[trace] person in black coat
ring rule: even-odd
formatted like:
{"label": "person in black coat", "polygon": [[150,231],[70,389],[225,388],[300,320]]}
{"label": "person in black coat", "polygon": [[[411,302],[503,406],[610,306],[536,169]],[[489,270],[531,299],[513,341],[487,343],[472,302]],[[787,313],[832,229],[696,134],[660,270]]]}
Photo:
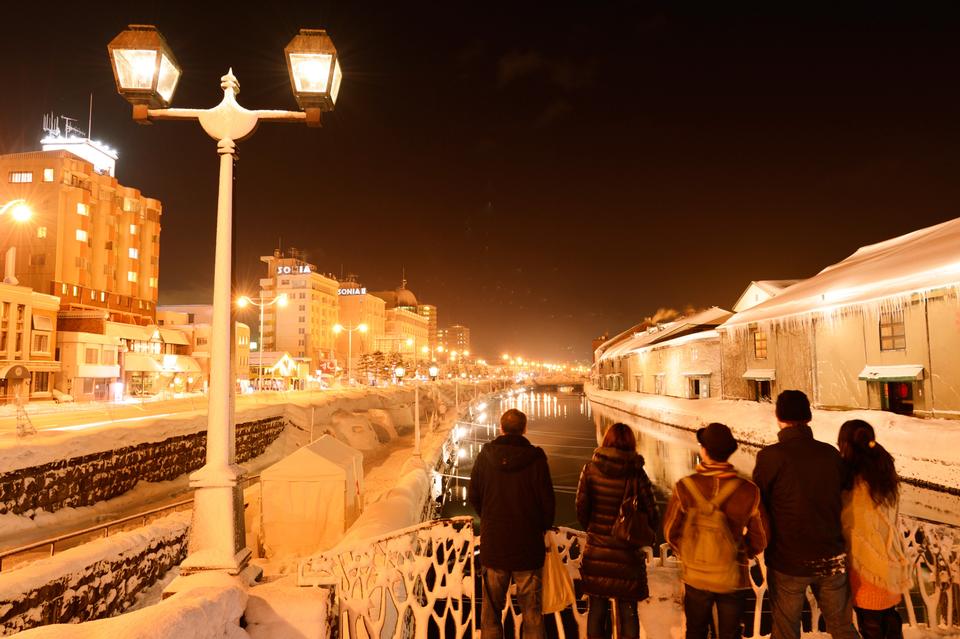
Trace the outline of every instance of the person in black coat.
{"label": "person in black coat", "polygon": [[544,533],[553,526],[555,511],[555,496],[545,453],[541,448],[533,446],[523,435],[526,431],[526,414],[512,408],[501,416],[501,435],[483,446],[474,463],[467,498],[480,517],[481,540],[480,552],[483,580],[483,602],[481,610],[482,636],[486,639],[500,639],[503,635],[501,619],[511,578],[516,584],[518,599],[523,617],[522,637],[538,639],[543,636],[542,613],[542,572],[545,556]]}
{"label": "person in black coat", "polygon": [[645,566],[645,557],[640,548],[613,537],[611,531],[620,509],[628,483],[637,481],[639,508],[646,513],[650,527],[656,531],[659,517],[651,483],[643,469],[644,459],[636,451],[636,438],[629,426],[617,422],[606,431],[600,448],[595,450],[592,460],[584,466],[579,482],[576,499],[577,518],[588,533],[581,568],[582,590],[590,596],[587,633],[589,638],[601,637],[607,613],[607,600],[616,598],[619,623],[619,637],[626,639],[640,636],[637,602],[649,597]]}
{"label": "person in black coat", "polygon": [[846,548],[841,523],[841,491],[847,486],[849,473],[836,447],[816,440],[809,425],[812,415],[808,398],[800,390],[785,390],[779,394],[776,404],[776,417],[779,425],[778,442],[763,448],[757,454],[753,475],[770,519],[771,537],[764,556],[770,593],[773,622],[771,639],[800,639],[802,610],[807,588],[811,587],[824,617],[827,631],[835,639],[860,638],[852,622],[852,603],[846,570]]}

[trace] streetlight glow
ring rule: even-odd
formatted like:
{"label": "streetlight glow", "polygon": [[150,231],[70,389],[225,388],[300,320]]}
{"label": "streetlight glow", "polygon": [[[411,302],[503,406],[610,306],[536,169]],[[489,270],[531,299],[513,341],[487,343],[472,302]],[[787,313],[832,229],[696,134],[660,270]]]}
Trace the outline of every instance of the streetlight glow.
{"label": "streetlight glow", "polygon": [[368,331],[368,327],[365,323],[361,323],[357,328],[361,333],[365,333]]}
{"label": "streetlight glow", "polygon": [[332,328],[332,330],[334,334],[338,334],[342,332],[344,328],[341,324],[337,323]]}
{"label": "streetlight glow", "polygon": [[250,303],[250,298],[246,296],[242,296],[236,300],[236,305],[240,308],[246,308]]}
{"label": "streetlight glow", "polygon": [[277,303],[279,307],[286,307],[288,303],[289,299],[287,294],[283,292],[277,299]]}

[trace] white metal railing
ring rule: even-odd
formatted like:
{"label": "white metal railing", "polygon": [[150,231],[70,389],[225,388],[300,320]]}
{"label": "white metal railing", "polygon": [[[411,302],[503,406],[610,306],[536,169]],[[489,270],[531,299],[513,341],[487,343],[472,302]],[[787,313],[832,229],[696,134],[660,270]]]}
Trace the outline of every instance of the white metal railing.
{"label": "white metal railing", "polygon": [[[430,633],[459,638],[474,636],[478,627],[475,553],[479,544],[470,516],[424,522],[376,539],[362,541],[317,556],[300,564],[299,584],[333,586],[340,611],[340,635],[349,638],[359,637],[424,638]],[[903,517],[900,525],[907,544],[907,554],[915,567],[914,588],[903,596],[907,626],[949,632],[960,630],[960,614],[957,604],[960,587],[960,531],[949,526]],[[751,583],[755,598],[744,636],[759,637],[769,629],[769,606],[766,602],[766,569],[761,560],[751,567],[760,576]],[[578,580],[585,532],[561,527],[555,537],[560,555],[571,577]],[[587,597],[583,594],[574,607],[553,615],[556,634],[565,639],[564,619],[575,622],[579,638],[586,636]],[[654,557],[650,548],[646,548],[648,573],[667,569],[677,575],[676,560],[663,545],[660,557]],[[811,629],[819,628],[820,614],[812,594],[808,591]],[[519,637],[521,616],[515,606],[510,605],[503,615],[512,617],[515,637]]]}

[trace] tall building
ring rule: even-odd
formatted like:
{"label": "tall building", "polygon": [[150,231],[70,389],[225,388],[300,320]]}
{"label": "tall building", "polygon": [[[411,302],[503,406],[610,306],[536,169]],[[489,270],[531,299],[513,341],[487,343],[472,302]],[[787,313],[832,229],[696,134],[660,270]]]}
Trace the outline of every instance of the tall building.
{"label": "tall building", "polygon": [[[17,247],[16,268],[21,284],[39,292],[58,296],[63,311],[95,310],[104,312],[109,320],[144,325],[153,323],[158,290],[161,204],[158,200],[143,196],[139,190],[121,185],[111,174],[116,155],[91,140],[71,139],[57,145],[44,145],[50,150],[0,155],[0,204],[16,199],[25,199],[33,212],[33,217],[14,230],[0,234],[0,254],[12,246]],[[105,158],[103,163],[91,162],[98,157]]]}
{"label": "tall building", "polygon": [[438,342],[438,311],[436,305],[424,304],[417,305],[417,313],[428,319],[428,348],[432,350],[436,349]]}
{"label": "tall building", "polygon": [[291,247],[285,251],[275,250],[273,255],[260,257],[267,266],[267,276],[260,280],[261,297],[267,300],[283,294],[287,294],[288,302],[286,306],[274,304],[264,309],[263,347],[263,351],[284,351],[296,358],[309,358],[311,371],[317,371],[336,359],[335,336],[332,329],[339,319],[338,281],[331,276],[323,275],[318,272],[316,266],[305,261],[301,252]]}
{"label": "tall building", "polygon": [[57,344],[57,331],[56,322],[59,302],[56,297],[35,292],[27,287],[0,283],[0,374],[0,403],[13,402],[18,394],[23,402],[33,399],[51,399],[56,377],[61,371],[60,363],[55,359],[55,348]]}
{"label": "tall building", "polygon": [[[338,291],[339,313],[339,323],[346,329],[336,337],[336,347],[337,359],[345,369],[348,357],[352,355],[355,366],[358,357],[366,353],[374,352],[385,332],[386,312],[386,304],[383,299],[372,294],[360,283],[355,275],[348,275],[345,280],[340,281]],[[364,332],[354,330],[351,338],[349,331],[360,326],[363,323],[368,329]]]}
{"label": "tall building", "polygon": [[446,350],[461,353],[471,350],[470,329],[462,325],[452,325],[441,331],[442,339],[442,344]]}

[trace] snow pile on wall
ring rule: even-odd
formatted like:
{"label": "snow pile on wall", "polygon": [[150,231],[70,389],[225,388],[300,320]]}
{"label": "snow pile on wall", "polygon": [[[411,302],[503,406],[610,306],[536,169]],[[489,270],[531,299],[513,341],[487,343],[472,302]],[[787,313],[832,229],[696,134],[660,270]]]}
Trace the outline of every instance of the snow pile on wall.
{"label": "snow pile on wall", "polygon": [[337,410],[332,417],[332,427],[338,439],[359,450],[375,450],[381,443],[373,427],[370,422],[364,415],[343,410]]}
{"label": "snow pile on wall", "polygon": [[116,614],[132,605],[136,595],[181,561],[186,551],[186,538],[190,523],[190,513],[178,512],[157,520],[147,526],[84,544],[58,554],[0,574],[0,626],[5,630],[18,630],[48,623],[74,623]]}
{"label": "snow pile on wall", "polygon": [[250,635],[240,627],[239,623],[247,601],[247,593],[237,585],[223,586],[204,586],[181,592],[153,606],[113,618],[72,625],[54,625],[33,629],[17,636],[26,639],[60,639],[67,636],[73,639],[200,639],[249,639]]}
{"label": "snow pile on wall", "polygon": [[395,423],[392,416],[389,411],[382,409],[371,409],[367,411],[367,417],[375,430],[379,438],[384,441],[390,441],[396,439],[398,436]]}

